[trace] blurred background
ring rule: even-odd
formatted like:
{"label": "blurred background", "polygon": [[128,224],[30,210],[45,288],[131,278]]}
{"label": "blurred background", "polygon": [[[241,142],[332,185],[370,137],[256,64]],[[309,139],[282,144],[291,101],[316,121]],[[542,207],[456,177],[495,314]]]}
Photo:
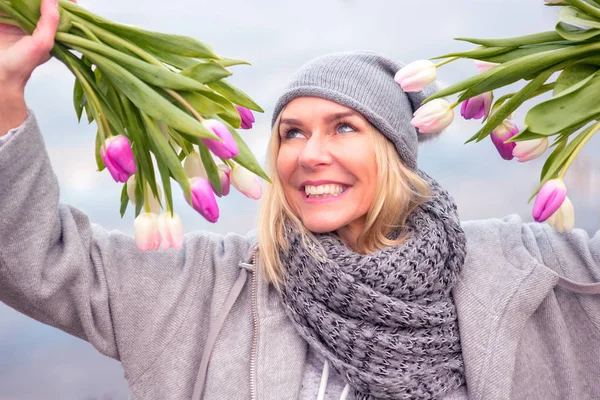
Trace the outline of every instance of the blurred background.
{"label": "blurred background", "polygon": [[[212,44],[219,55],[250,61],[253,65],[232,67],[231,81],[252,96],[265,110],[251,131],[243,131],[243,136],[262,163],[270,130],[270,114],[277,98],[292,75],[305,61],[329,52],[352,50],[376,51],[406,63],[456,50],[468,50],[472,45],[452,40],[456,37],[507,37],[554,29],[557,8],[544,7],[542,0],[430,0],[410,1],[388,0],[307,0],[300,2],[265,0],[172,0],[168,1],[146,0],[111,1],[79,0],[81,5],[109,19],[153,30],[192,36]],[[115,400],[128,398],[127,384],[119,363],[101,355],[89,344],[26,317],[0,303],[0,400],[60,399],[65,400]],[[96,173],[94,158],[95,127],[77,123],[72,104],[72,90],[74,79],[63,65],[53,60],[35,71],[27,90],[27,101],[40,123],[61,189],[61,200],[80,208],[95,222],[110,230],[116,229],[133,236],[133,218],[132,208],[121,220],[118,209],[121,185],[115,184],[107,172]],[[543,159],[523,163],[502,161],[489,139],[477,144],[462,144],[478,129],[479,121],[463,121],[458,115],[456,121],[439,139],[420,146],[419,166],[442,183],[456,199],[462,220],[500,217],[517,213],[526,221],[531,221],[531,206],[526,202],[538,182]],[[580,160],[567,174],[569,195],[576,209],[576,225],[592,234],[598,229],[599,217],[594,200],[598,192],[598,158],[591,156],[599,150],[598,140],[592,139]],[[180,189],[174,187],[175,210],[182,216],[186,231],[203,230],[244,233],[254,227],[258,203],[235,192],[220,201],[221,217],[217,224],[209,224],[183,201]],[[461,61],[442,67],[439,74],[441,85],[448,85],[476,73],[473,63]],[[521,125],[525,111],[515,114]]]}

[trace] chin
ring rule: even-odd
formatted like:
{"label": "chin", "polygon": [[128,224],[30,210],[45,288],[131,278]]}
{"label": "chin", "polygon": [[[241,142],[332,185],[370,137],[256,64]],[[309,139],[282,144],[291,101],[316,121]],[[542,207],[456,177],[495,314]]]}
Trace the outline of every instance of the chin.
{"label": "chin", "polygon": [[306,229],[314,233],[324,233],[336,231],[340,228],[346,224],[338,222],[324,221],[322,217],[320,218],[308,218],[301,220]]}

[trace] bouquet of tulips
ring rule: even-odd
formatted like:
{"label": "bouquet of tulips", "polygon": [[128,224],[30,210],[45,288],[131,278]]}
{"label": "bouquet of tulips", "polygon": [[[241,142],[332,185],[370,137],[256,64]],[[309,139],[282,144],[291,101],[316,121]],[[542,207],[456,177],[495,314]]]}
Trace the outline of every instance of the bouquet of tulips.
{"label": "bouquet of tulips", "polygon": [[[182,220],[173,210],[171,178],[180,186],[188,203],[210,222],[216,222],[220,215],[215,196],[228,195],[231,184],[247,196],[256,199],[262,194],[259,177],[268,178],[236,130],[251,128],[254,121],[252,110],[262,112],[261,108],[247,95],[226,80],[232,73],[226,68],[247,62],[217,56],[209,45],[188,37],[153,32],[113,22],[97,16],[71,1],[59,0],[60,23],[51,54],[67,66],[76,78],[73,95],[76,114],[80,120],[84,111],[90,124],[94,120],[97,126],[96,145],[96,160],[99,171],[107,169],[115,181],[123,184],[120,213],[123,217],[129,203],[135,204],[135,235],[138,248],[144,250],[173,247],[181,248],[183,240]],[[0,22],[18,26],[30,34],[40,18],[40,0],[0,0]],[[161,208],[167,211],[159,216]],[[159,175],[162,186],[156,181]]]}
{"label": "bouquet of tulips", "polygon": [[[600,94],[600,0],[545,0],[546,5],[558,7],[558,20],[554,30],[518,37],[499,39],[483,39],[459,38],[478,46],[468,51],[446,54],[432,59],[445,59],[437,64],[427,60],[416,61],[399,70],[395,80],[407,91],[418,91],[435,80],[438,67],[459,59],[473,59],[480,73],[443,89],[425,100],[422,107],[416,111],[412,123],[423,134],[439,132],[450,125],[454,117],[453,109],[460,104],[460,113],[466,119],[483,119],[482,128],[466,142],[479,142],[490,136],[501,157],[507,160],[516,159],[522,163],[541,156],[551,147],[552,149],[541,170],[540,183],[529,200],[535,198],[532,217],[538,222],[545,221],[560,231],[572,230],[574,225],[574,210],[563,179],[569,167],[585,145],[600,128],[600,103],[597,99]],[[548,92],[553,96],[529,109],[526,115],[524,129],[520,130],[512,120],[512,115],[524,102]],[[494,99],[492,91],[520,81],[524,83],[519,90]],[[456,94],[459,98],[452,104],[442,98]]]}

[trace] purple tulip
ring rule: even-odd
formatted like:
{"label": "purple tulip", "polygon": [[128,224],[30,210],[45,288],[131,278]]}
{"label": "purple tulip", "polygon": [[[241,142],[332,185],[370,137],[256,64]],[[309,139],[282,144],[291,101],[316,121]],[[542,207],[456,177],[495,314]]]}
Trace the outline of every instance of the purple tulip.
{"label": "purple tulip", "polygon": [[251,129],[255,120],[255,118],[252,112],[248,109],[242,106],[236,105],[234,105],[238,112],[241,118],[241,128],[244,129]]}
{"label": "purple tulip", "polygon": [[493,97],[491,92],[487,92],[468,99],[463,102],[461,106],[461,114],[466,120],[473,119],[480,119],[486,117],[489,113]]}
{"label": "purple tulip", "polygon": [[238,147],[233,137],[226,126],[222,123],[216,120],[204,120],[203,124],[222,140],[222,142],[214,139],[202,139],[202,141],[209,149],[212,153],[221,158],[227,159],[235,157],[239,152]]}
{"label": "purple tulip", "polygon": [[100,149],[100,154],[103,162],[109,171],[114,180],[122,183],[127,182],[128,178],[133,174],[136,173],[136,166],[133,153],[129,139],[123,135],[118,135],[107,139]]}
{"label": "purple tulip", "polygon": [[543,222],[555,213],[562,205],[567,195],[567,190],[563,180],[559,178],[549,180],[545,183],[537,194],[532,213],[534,220],[538,222]]}
{"label": "purple tulip", "polygon": [[519,128],[508,119],[501,124],[492,132],[490,136],[492,141],[502,158],[506,160],[511,160],[514,158],[513,153],[516,144],[515,142],[507,143],[504,142],[519,133]]}
{"label": "purple tulip", "polygon": [[[199,177],[190,179],[190,182],[192,199],[191,203],[192,207],[204,217],[209,222],[214,223],[219,219],[219,210],[212,187],[207,179]],[[190,203],[189,199],[186,200]]]}

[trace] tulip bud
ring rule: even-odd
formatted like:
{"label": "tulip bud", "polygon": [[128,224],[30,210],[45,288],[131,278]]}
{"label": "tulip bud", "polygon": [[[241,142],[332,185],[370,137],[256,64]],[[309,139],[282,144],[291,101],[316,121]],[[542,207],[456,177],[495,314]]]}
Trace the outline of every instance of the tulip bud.
{"label": "tulip bud", "polygon": [[138,249],[143,251],[148,250],[157,250],[160,245],[160,235],[158,229],[158,218],[156,214],[152,213],[140,213],[134,222],[134,232],[136,245]]}
{"label": "tulip bud", "polygon": [[104,164],[107,168],[115,181],[123,183],[127,181],[130,175],[136,173],[136,166],[133,153],[129,139],[123,135],[118,135],[107,139],[100,149],[100,154]]}
{"label": "tulip bud", "polygon": [[199,213],[207,220],[212,223],[216,222],[219,217],[219,210],[212,187],[207,179],[200,177],[197,177],[190,179],[190,183],[192,200],[186,199],[192,206]]}
{"label": "tulip bud", "polygon": [[187,177],[190,178],[198,177],[207,178],[207,174],[201,159],[200,155],[196,151],[192,151],[185,159],[184,164],[184,171]]}
{"label": "tulip bud", "polygon": [[492,68],[500,64],[488,62],[485,61],[475,60],[474,59],[474,63],[479,73],[482,73],[487,71]]}
{"label": "tulip bud", "polygon": [[[162,200],[162,190],[161,186],[157,183],[158,195],[158,200],[154,195],[151,190],[150,186],[148,182],[146,182],[146,190],[148,191],[149,203],[149,208],[152,213],[159,214],[161,209],[160,203]],[[130,202],[134,206],[136,203],[136,197],[135,190],[137,183],[137,179],[134,173],[127,181],[127,191]]]}
{"label": "tulip bud", "polygon": [[515,142],[507,143],[503,143],[507,140],[519,133],[519,128],[508,119],[507,119],[495,129],[492,132],[490,136],[492,141],[502,158],[506,160],[511,160],[514,158],[513,153],[516,143]]}
{"label": "tulip bud", "polygon": [[536,158],[540,156],[547,150],[548,146],[548,138],[545,137],[543,138],[534,139],[516,142],[516,145],[513,150],[513,156],[516,157],[519,162],[524,162],[529,161]]}
{"label": "tulip bud", "polygon": [[490,109],[492,101],[492,92],[487,92],[468,99],[463,102],[461,106],[461,115],[466,119],[480,119],[488,116]]}
{"label": "tulip bud", "polygon": [[234,166],[230,173],[231,184],[239,191],[247,197],[254,199],[259,199],[262,194],[262,190],[261,183],[259,177],[247,169],[239,165],[234,165]]}
{"label": "tulip bud", "polygon": [[204,120],[202,123],[223,141],[221,142],[215,139],[202,139],[202,141],[209,149],[212,153],[221,158],[227,159],[235,157],[239,152],[238,147],[228,128],[222,123],[216,120]]}
{"label": "tulip bud", "polygon": [[428,85],[434,82],[437,76],[437,70],[435,64],[428,60],[419,60],[408,64],[399,70],[395,75],[394,79],[402,88],[406,92],[417,92],[423,89]]}
{"label": "tulip bud", "polygon": [[574,227],[574,208],[567,195],[559,209],[546,220],[549,225],[554,226],[557,231],[562,232],[568,231],[572,231]]}
{"label": "tulip bud", "polygon": [[231,170],[228,166],[221,164],[218,167],[219,171],[218,171],[221,184],[221,195],[216,194],[220,197],[222,194],[222,196],[226,196],[229,194],[230,190],[230,174]]}
{"label": "tulip bud", "polygon": [[158,227],[160,235],[161,236],[164,249],[173,248],[178,250],[182,248],[183,244],[183,230],[181,218],[177,213],[162,213],[158,218]]}
{"label": "tulip bud", "polygon": [[556,178],[548,181],[542,186],[536,197],[532,214],[535,221],[539,222],[543,222],[558,210],[562,204],[566,196],[567,192],[566,187],[562,179]]}
{"label": "tulip bud", "polygon": [[244,129],[251,129],[254,122],[255,122],[255,118],[252,112],[248,109],[244,107],[238,105],[234,105],[238,112],[241,118],[241,128]]}
{"label": "tulip bud", "polygon": [[411,125],[417,128],[421,134],[438,133],[450,125],[454,117],[454,113],[448,102],[443,99],[435,99],[422,106],[414,113],[414,117],[411,121]]}

